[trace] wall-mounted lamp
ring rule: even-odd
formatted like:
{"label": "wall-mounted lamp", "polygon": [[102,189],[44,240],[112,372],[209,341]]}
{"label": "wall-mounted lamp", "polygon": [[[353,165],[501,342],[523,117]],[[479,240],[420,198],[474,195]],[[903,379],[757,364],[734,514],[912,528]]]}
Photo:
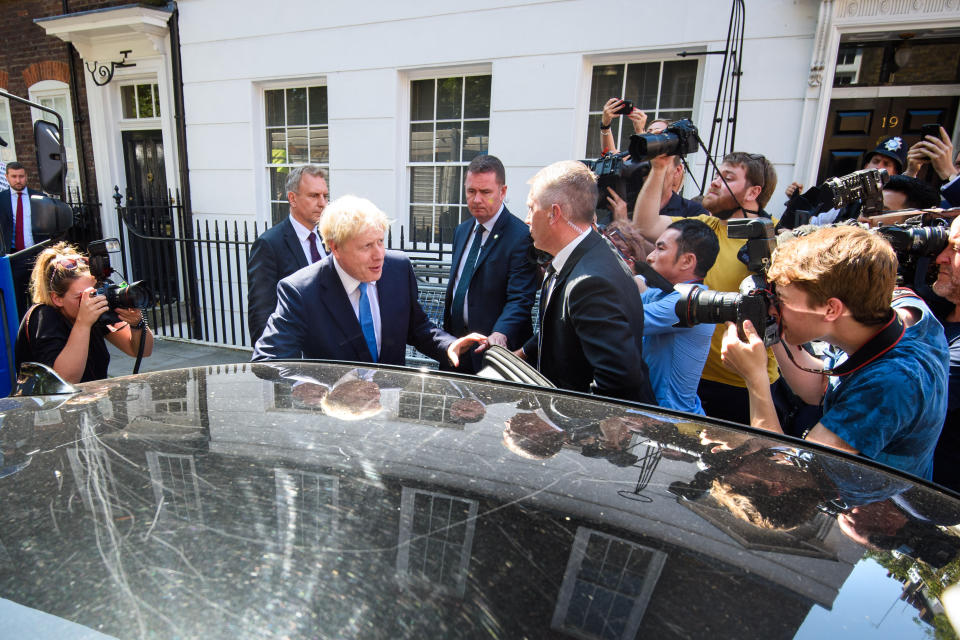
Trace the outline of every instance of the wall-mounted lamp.
{"label": "wall-mounted lamp", "polygon": [[86,66],[91,75],[93,82],[98,86],[103,86],[109,83],[112,79],[116,68],[121,68],[136,67],[135,63],[125,61],[132,50],[125,50],[120,52],[123,56],[122,60],[118,62],[110,62],[108,68],[107,63],[100,64],[95,61],[91,63],[86,63]]}

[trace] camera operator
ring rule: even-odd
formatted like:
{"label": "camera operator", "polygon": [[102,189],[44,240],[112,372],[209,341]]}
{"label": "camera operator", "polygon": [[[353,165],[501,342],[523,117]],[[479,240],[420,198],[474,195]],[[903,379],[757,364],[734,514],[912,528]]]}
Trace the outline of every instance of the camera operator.
{"label": "camera operator", "polygon": [[[854,226],[826,227],[777,247],[767,275],[778,300],[777,314],[783,339],[775,348],[777,362],[790,388],[808,404],[823,404],[823,418],[805,435],[808,440],[867,457],[930,480],[932,476],[934,451],[946,411],[948,352],[942,328],[924,302],[906,289],[894,293],[898,261],[892,247],[882,236]],[[750,396],[750,426],[782,433],[767,381],[764,343],[750,322],[744,322],[745,342],[739,338],[736,326],[729,322],[722,343],[723,362],[745,378]],[[798,346],[819,339],[835,347],[822,362]]]}
{"label": "camera operator", "polygon": [[90,271],[88,258],[71,245],[61,242],[41,252],[37,258],[31,277],[30,288],[34,305],[27,311],[19,329],[16,344],[16,365],[18,369],[23,362],[34,361],[50,366],[69,383],[87,382],[106,378],[110,356],[104,340],[109,341],[126,354],[136,357],[140,340],[144,340],[143,356],[150,356],[153,345],[153,336],[140,309],[114,309],[121,322],[109,326],[97,320],[110,308],[106,296],[96,294],[96,280]]}
{"label": "camera operator", "polygon": [[[763,209],[776,185],[776,174],[770,162],[763,155],[734,152],[725,157],[702,202],[709,214],[687,219],[703,221],[717,236],[720,248],[714,265],[707,273],[703,283],[710,289],[717,291],[738,291],[741,282],[749,273],[745,265],[737,257],[746,240],[729,238],[727,231],[728,219],[770,217]],[[742,423],[749,423],[749,398],[743,378],[724,367],[719,356],[725,328],[719,324],[715,329],[710,351],[698,389],[698,395],[706,415]],[[662,185],[674,164],[673,158],[663,155],[651,159],[651,170],[638,197],[634,213],[634,224],[648,240],[656,241],[677,218],[659,214]],[[775,382],[778,377],[775,359],[771,351],[768,355],[768,384]]]}
{"label": "camera operator", "polygon": [[[643,356],[649,368],[651,383],[660,406],[691,413],[704,414],[697,390],[703,368],[709,354],[711,338],[716,328],[708,324],[700,324],[690,327],[676,327],[678,317],[675,308],[680,296],[680,291],[665,292],[656,288],[649,288],[641,294],[644,312]],[[720,248],[716,234],[703,222],[693,219],[683,219],[671,224],[656,242],[655,249],[647,257],[647,263],[673,285],[686,284],[705,289],[703,279],[716,260]]]}
{"label": "camera operator", "polygon": [[931,185],[916,178],[905,175],[897,175],[891,177],[882,190],[884,212],[912,209],[926,209],[938,207],[940,203],[940,199],[935,188]]}
{"label": "camera operator", "polygon": [[908,149],[907,158],[907,167],[904,174],[915,178],[924,164],[929,164],[943,183],[940,189],[944,208],[960,206],[960,183],[957,179],[960,174],[955,162],[960,161],[960,154],[954,159],[953,152],[953,145],[945,129],[941,126],[939,130],[939,139],[935,136],[928,135]]}
{"label": "camera operator", "polygon": [[933,285],[933,291],[954,305],[953,310],[944,318],[943,325],[950,352],[950,361],[947,408],[947,416],[943,424],[943,429],[935,452],[934,481],[956,491],[960,491],[960,466],[957,461],[960,457],[960,216],[952,223],[947,247],[937,256],[936,262],[939,267],[939,273],[936,281]]}

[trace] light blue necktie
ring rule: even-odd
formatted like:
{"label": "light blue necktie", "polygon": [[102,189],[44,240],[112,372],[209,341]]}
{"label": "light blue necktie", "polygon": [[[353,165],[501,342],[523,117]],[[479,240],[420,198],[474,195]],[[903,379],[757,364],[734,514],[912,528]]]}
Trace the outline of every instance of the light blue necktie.
{"label": "light blue necktie", "polygon": [[360,291],[359,310],[359,319],[362,331],[372,358],[372,362],[378,362],[378,353],[376,335],[372,313],[367,292],[368,283],[362,281],[359,286]]}

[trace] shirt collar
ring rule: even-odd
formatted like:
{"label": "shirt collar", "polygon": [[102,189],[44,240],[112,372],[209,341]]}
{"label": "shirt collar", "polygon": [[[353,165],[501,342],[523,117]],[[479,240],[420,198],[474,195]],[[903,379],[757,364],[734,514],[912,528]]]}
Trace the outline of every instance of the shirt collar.
{"label": "shirt collar", "polygon": [[300,241],[305,242],[310,234],[316,230],[312,229],[306,227],[297,220],[290,214],[289,219]]}
{"label": "shirt collar", "polygon": [[557,273],[561,271],[565,263],[577,246],[585,239],[592,229],[593,228],[588,226],[588,228],[564,247],[564,248],[557,252],[552,261],[552,265]]}
{"label": "shirt collar", "polygon": [[[335,256],[333,258],[334,266],[348,296],[353,294],[362,282],[348,274],[339,264]],[[376,286],[376,281],[367,283],[374,287]],[[368,295],[372,295],[372,290],[368,290]]]}

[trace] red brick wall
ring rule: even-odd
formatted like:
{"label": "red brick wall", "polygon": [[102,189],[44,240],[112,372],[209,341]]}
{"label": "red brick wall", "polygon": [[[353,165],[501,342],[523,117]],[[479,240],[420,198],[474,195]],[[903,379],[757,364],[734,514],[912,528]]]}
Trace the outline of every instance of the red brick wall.
{"label": "red brick wall", "polygon": [[[85,90],[87,73],[82,60],[72,46],[55,37],[48,37],[43,29],[34,23],[35,19],[113,6],[129,4],[129,0],[25,0],[4,0],[0,5],[0,64],[0,86],[15,95],[28,98],[28,87],[41,80],[58,80],[71,85],[71,91],[76,97],[73,106],[78,149],[78,162],[85,160],[86,174],[85,195],[95,193],[96,183]],[[17,158],[27,169],[31,187],[38,188],[35,147],[33,143],[32,121],[29,107],[11,102],[10,107]],[[70,81],[69,60],[73,56],[76,72],[76,84]]]}

